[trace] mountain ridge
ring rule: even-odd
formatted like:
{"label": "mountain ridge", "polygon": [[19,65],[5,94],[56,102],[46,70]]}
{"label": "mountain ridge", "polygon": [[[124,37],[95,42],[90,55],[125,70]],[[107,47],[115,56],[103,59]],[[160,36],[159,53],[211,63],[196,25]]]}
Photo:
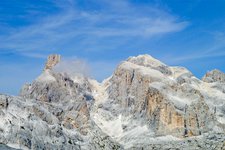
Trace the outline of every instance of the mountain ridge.
{"label": "mountain ridge", "polygon": [[[24,85],[20,93],[19,97],[0,95],[0,118],[1,122],[0,127],[0,143],[17,145],[17,148],[40,149],[108,149],[159,149],[176,148],[181,149],[196,148],[203,149],[224,148],[225,120],[225,85],[223,81],[225,74],[216,70],[210,72],[205,75],[202,80],[195,77],[190,71],[183,67],[171,67],[148,55],[141,55],[134,57],[130,57],[118,65],[112,76],[100,83],[95,80],[79,75],[72,76],[64,72],[55,72],[54,67],[60,63],[61,56],[55,54],[49,56],[42,73],[33,83]],[[37,123],[42,128],[35,128]],[[212,143],[206,148],[207,142]],[[211,135],[216,137],[210,140]],[[180,145],[183,141],[184,145]]]}

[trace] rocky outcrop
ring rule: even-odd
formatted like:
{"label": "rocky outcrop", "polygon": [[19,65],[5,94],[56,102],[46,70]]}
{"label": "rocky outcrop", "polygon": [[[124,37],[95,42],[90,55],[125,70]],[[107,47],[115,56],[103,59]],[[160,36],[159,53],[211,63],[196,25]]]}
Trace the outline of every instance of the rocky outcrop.
{"label": "rocky outcrop", "polygon": [[[84,135],[82,131],[81,131],[76,128],[69,128],[63,124],[61,120],[57,118],[59,117],[51,111],[54,108],[62,109],[58,112],[67,113],[61,110],[66,110],[62,106],[58,107],[54,107],[55,104],[50,104],[42,101],[38,101],[34,99],[26,99],[19,97],[14,97],[10,96],[0,95],[0,101],[4,101],[8,100],[8,108],[0,108],[0,143],[2,143],[13,146],[20,149],[46,149],[50,150],[57,149],[72,149],[76,150],[91,149],[105,149],[112,149],[113,147],[116,149],[121,149],[121,146],[115,142],[109,137],[100,130],[94,123],[89,123],[92,125],[88,128],[88,132]],[[76,117],[74,121],[79,121]]]}
{"label": "rocky outcrop", "polygon": [[212,113],[210,113],[208,106],[202,101],[201,100],[197,102],[185,106],[185,108],[181,109],[177,109],[172,103],[168,102],[168,100],[162,96],[158,90],[152,89],[154,90],[150,89],[146,96],[146,104],[142,105],[144,106],[145,113],[147,114],[148,120],[150,120],[150,125],[155,129],[158,134],[162,135],[166,135],[170,134],[179,137],[187,137],[200,135],[209,130],[211,126],[207,126],[211,123],[212,125],[215,117]]}
{"label": "rocky outcrop", "polygon": [[3,109],[7,109],[8,105],[9,105],[9,101],[7,97],[3,99],[0,99],[0,108]]}
{"label": "rocky outcrop", "polygon": [[212,83],[213,82],[220,82],[225,83],[225,74],[222,72],[216,69],[214,70],[213,70],[207,73],[206,74],[202,79],[204,82]]}
{"label": "rocky outcrop", "polygon": [[[89,113],[87,103],[91,98],[89,85],[87,80],[83,84],[76,83],[69,77],[65,75],[52,72],[47,70],[38,78],[31,84],[28,84],[23,87],[20,94],[23,98],[28,99],[35,99],[38,101],[45,102],[48,110],[50,112],[56,116],[62,124],[65,127],[69,129],[74,128],[79,129],[83,134],[87,134],[87,129],[89,118]],[[51,80],[46,80],[46,78],[51,78]],[[40,110],[35,110],[38,112]]]}
{"label": "rocky outcrop", "polygon": [[56,54],[53,54],[49,56],[46,63],[44,70],[52,69],[54,66],[60,62],[61,56]]}
{"label": "rocky outcrop", "polygon": [[211,134],[204,136],[200,139],[192,138],[187,138],[179,141],[161,142],[159,141],[154,143],[150,143],[147,145],[136,145],[129,149],[134,150],[138,149],[147,150],[166,150],[170,149],[185,150],[223,150],[225,147],[225,138],[224,134],[215,134],[211,133]]}

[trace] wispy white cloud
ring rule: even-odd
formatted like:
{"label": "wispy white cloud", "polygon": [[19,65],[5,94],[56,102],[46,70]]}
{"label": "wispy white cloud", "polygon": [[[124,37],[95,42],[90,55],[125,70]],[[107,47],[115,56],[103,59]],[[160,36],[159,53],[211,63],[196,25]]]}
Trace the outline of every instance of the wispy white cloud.
{"label": "wispy white cloud", "polygon": [[[28,53],[27,56],[32,56],[30,51],[40,51],[36,53],[43,51],[53,51],[63,47],[81,47],[90,43],[98,43],[106,38],[117,37],[125,41],[129,38],[134,38],[138,37],[143,38],[148,38],[173,32],[177,32],[182,30],[188,25],[188,21],[180,21],[179,18],[165,11],[153,6],[136,6],[126,1],[113,1],[98,0],[94,3],[100,7],[97,9],[88,9],[82,8],[76,1],[70,0],[65,1],[56,1],[55,5],[59,7],[60,11],[54,15],[46,16],[36,21],[31,25],[10,30],[7,34],[0,36],[0,50],[10,50],[25,54]],[[75,41],[81,37],[83,37],[79,44],[79,43]],[[103,46],[104,42],[102,42]]]}
{"label": "wispy white cloud", "polygon": [[29,57],[41,59],[46,59],[48,55],[46,54],[47,55],[44,54],[32,52],[21,52],[20,55],[27,57]]}
{"label": "wispy white cloud", "polygon": [[225,55],[225,50],[224,52],[225,46],[225,34],[224,32],[214,31],[215,32],[210,32],[210,35],[213,37],[211,43],[206,43],[210,45],[207,48],[203,49],[195,49],[197,50],[192,49],[190,53],[187,54],[187,53],[180,55],[182,54],[176,54],[176,57],[172,56],[170,56],[170,58],[173,57],[173,59],[171,59],[167,58],[168,62],[173,64],[180,63],[187,61],[191,61],[196,60],[208,58],[220,57],[224,57]]}
{"label": "wispy white cloud", "polygon": [[200,53],[193,53],[188,55],[182,56],[177,56],[172,58],[174,59],[169,59],[167,58],[169,63],[177,64],[180,63],[187,61],[191,61],[199,59],[210,58],[217,57],[221,57],[225,56],[225,52],[216,52],[206,53],[202,52],[204,53],[198,52]]}

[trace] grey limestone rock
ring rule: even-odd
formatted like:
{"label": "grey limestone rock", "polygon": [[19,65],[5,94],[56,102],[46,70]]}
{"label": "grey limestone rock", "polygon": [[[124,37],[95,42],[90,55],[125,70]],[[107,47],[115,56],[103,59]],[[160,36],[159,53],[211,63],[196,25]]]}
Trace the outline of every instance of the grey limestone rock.
{"label": "grey limestone rock", "polygon": [[0,149],[10,149],[10,147],[21,149],[42,149],[46,150],[57,149],[91,150],[134,149],[182,149],[186,150],[191,149],[225,149],[225,82],[225,78],[223,73],[217,70],[207,73],[203,79],[203,81],[198,79],[188,70],[182,67],[171,67],[148,55],[142,55],[135,57],[131,57],[124,61],[117,67],[112,76],[101,83],[83,76],[78,75],[74,76],[65,72],[56,72],[53,67],[59,63],[61,59],[59,55],[51,55],[48,59],[44,70],[39,77],[29,84],[24,85],[19,96],[14,96],[0,95],[0,144]]}
{"label": "grey limestone rock", "polygon": [[202,79],[204,82],[212,83],[213,82],[220,82],[225,83],[225,74],[222,72],[216,69],[214,70],[213,70],[207,73],[206,74]]}

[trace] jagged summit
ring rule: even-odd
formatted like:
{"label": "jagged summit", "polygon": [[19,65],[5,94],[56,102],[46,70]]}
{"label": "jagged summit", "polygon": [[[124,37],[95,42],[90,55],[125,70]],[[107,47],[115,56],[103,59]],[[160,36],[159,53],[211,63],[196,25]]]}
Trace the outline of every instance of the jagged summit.
{"label": "jagged summit", "polygon": [[130,57],[126,60],[129,62],[134,63],[134,64],[143,66],[148,67],[153,67],[166,66],[165,64],[156,59],[149,55],[145,54],[143,55],[139,55],[135,57]]}
{"label": "jagged summit", "polygon": [[221,71],[217,69],[214,69],[214,70],[207,72],[202,79],[202,81],[210,83],[215,82],[221,82],[225,83],[225,74]]}

